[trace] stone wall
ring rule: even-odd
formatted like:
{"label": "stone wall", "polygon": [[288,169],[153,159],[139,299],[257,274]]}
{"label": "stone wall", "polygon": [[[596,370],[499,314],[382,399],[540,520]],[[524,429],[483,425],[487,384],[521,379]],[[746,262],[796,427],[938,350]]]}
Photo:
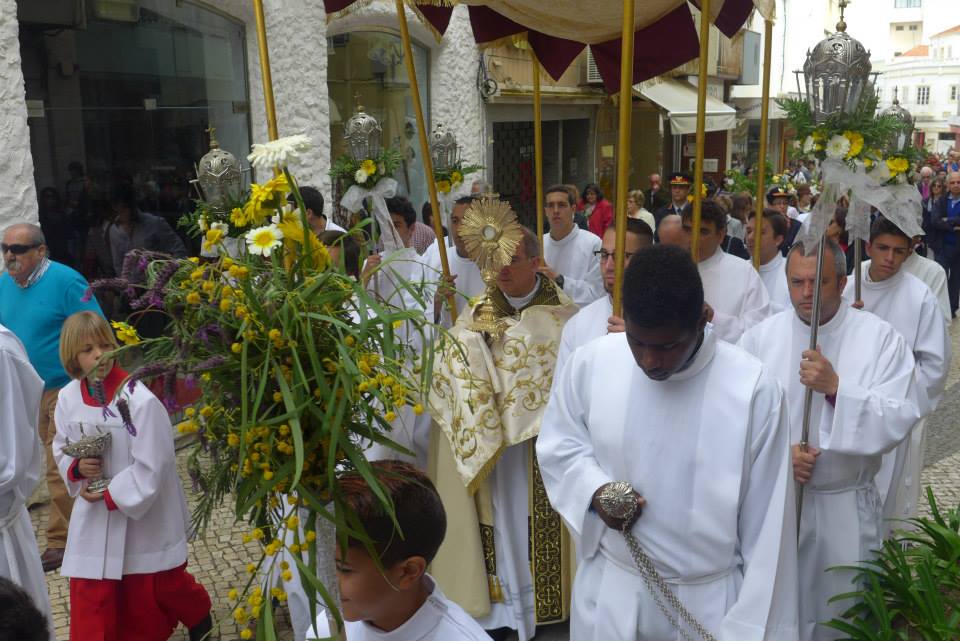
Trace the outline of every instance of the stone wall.
{"label": "stone wall", "polygon": [[38,208],[25,100],[25,93],[18,36],[17,9],[15,0],[0,0],[0,150],[0,184],[3,194],[3,205],[0,209],[0,230],[15,222],[36,222],[38,218]]}

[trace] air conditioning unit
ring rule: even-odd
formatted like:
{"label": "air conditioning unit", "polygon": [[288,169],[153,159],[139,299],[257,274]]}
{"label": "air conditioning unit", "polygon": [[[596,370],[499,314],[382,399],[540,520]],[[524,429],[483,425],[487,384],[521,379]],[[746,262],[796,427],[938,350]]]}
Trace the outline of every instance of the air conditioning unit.
{"label": "air conditioning unit", "polygon": [[591,50],[588,45],[587,50],[586,64],[585,71],[585,84],[602,84],[603,80],[597,66]]}

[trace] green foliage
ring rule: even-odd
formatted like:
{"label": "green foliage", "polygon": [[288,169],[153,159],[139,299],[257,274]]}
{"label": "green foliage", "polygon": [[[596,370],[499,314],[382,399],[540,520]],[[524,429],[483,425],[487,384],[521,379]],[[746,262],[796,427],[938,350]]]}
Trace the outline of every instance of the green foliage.
{"label": "green foliage", "polygon": [[856,641],[944,641],[960,639],[960,507],[941,514],[932,491],[928,487],[927,494],[932,516],[909,519],[916,530],[899,532],[892,540],[885,541],[876,558],[865,562],[859,566],[842,568],[856,571],[857,590],[835,596],[831,601],[853,599],[857,602],[842,614],[842,618],[830,621],[827,625],[846,634],[845,639]]}
{"label": "green foliage", "polygon": [[[356,184],[364,188],[371,189],[381,178],[390,177],[400,168],[402,160],[400,152],[392,148],[385,148],[379,156],[358,162],[346,153],[335,159],[330,171],[330,176],[335,180],[341,181],[345,190]],[[363,182],[357,182],[357,172],[363,168],[366,178]]]}

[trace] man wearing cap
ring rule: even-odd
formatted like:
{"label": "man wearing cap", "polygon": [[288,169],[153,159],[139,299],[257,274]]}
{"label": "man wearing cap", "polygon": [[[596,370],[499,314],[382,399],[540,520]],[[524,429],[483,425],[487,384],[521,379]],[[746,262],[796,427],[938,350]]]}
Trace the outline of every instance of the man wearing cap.
{"label": "man wearing cap", "polygon": [[786,190],[779,186],[775,186],[768,191],[766,198],[768,203],[771,208],[778,211],[787,219],[788,227],[784,240],[780,247],[781,252],[785,258],[794,242],[802,224],[798,218],[799,212],[793,207],[789,206],[789,200],[790,194]]}
{"label": "man wearing cap", "polygon": [[655,220],[658,228],[662,219],[666,216],[672,214],[681,214],[683,208],[688,202],[687,198],[690,193],[691,186],[693,181],[688,174],[681,172],[674,172],[669,176],[671,197],[671,201],[666,205],[658,209],[654,212]]}

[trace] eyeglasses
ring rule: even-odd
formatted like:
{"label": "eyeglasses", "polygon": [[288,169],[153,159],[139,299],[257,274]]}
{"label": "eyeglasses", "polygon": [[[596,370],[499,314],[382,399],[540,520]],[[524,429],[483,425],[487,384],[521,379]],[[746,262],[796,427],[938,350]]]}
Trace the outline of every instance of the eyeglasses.
{"label": "eyeglasses", "polygon": [[0,244],[0,249],[4,254],[9,252],[15,255],[22,255],[33,249],[38,248],[40,244],[35,243],[33,244]]}
{"label": "eyeglasses", "polygon": [[[616,255],[605,250],[598,250],[593,252],[593,255],[600,260],[601,264],[602,263]],[[625,261],[630,259],[635,253],[629,252],[625,252],[624,257]]]}

